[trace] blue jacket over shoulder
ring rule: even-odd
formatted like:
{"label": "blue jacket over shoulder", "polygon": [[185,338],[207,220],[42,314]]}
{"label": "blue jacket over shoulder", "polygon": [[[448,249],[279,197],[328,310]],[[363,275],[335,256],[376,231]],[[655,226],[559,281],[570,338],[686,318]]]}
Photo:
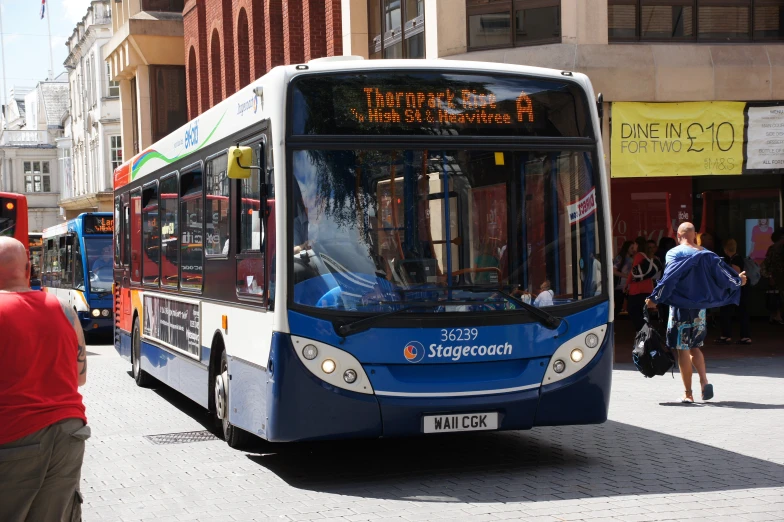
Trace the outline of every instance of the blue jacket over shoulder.
{"label": "blue jacket over shoulder", "polygon": [[713,252],[706,250],[702,250],[689,257],[676,260],[667,264],[663,275],[649,299],[657,303],[687,309],[700,309],[715,308],[731,304],[739,305],[742,282],[738,274]]}

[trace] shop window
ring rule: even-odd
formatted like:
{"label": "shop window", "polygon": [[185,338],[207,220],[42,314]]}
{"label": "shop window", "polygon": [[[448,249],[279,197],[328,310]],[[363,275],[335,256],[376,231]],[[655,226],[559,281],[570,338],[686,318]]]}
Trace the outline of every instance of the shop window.
{"label": "shop window", "polygon": [[424,0],[368,0],[368,22],[369,54],[370,58],[425,58],[424,21]]}
{"label": "shop window", "polygon": [[180,178],[180,198],[179,202],[181,227],[180,258],[181,275],[180,280],[180,288],[184,290],[200,290],[202,286],[203,270],[203,203],[202,170],[198,168],[182,174]]}
{"label": "shop window", "polygon": [[561,42],[561,0],[467,0],[468,46],[470,50],[515,46],[535,45]]}
{"label": "shop window", "polygon": [[143,250],[142,254],[143,262],[143,280],[144,284],[158,286],[160,275],[159,271],[160,253],[160,226],[158,196],[158,186],[157,181],[145,187],[142,194],[142,222]]}
{"label": "shop window", "polygon": [[226,174],[227,156],[225,153],[207,161],[207,199],[205,219],[206,225],[206,234],[205,255],[210,256],[228,256],[230,247],[229,240],[229,191],[230,181]]}
{"label": "shop window", "polygon": [[176,174],[171,174],[160,181],[160,214],[161,248],[161,285],[166,286],[177,287],[179,277],[178,268],[179,243],[178,228],[178,195]]}
{"label": "shop window", "polygon": [[608,28],[610,41],[691,41],[710,42],[784,40],[784,0],[608,0]]}

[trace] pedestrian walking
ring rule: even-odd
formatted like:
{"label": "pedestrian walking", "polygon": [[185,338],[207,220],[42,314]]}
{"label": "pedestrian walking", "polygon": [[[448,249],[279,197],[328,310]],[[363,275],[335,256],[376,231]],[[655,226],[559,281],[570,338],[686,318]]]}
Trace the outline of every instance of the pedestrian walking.
{"label": "pedestrian walking", "polygon": [[737,273],[715,254],[697,245],[694,225],[687,222],[678,227],[678,245],[667,253],[664,274],[646,303],[650,308],[659,303],[670,305],[666,337],[666,346],[677,351],[680,371],[684,386],[684,395],[680,402],[694,403],[692,387],[692,364],[699,374],[703,401],[714,397],[713,386],[708,380],[704,356],[701,350],[706,336],[706,309],[739,303],[740,289],[746,282],[745,272]]}
{"label": "pedestrian walking", "polygon": [[69,522],[81,519],[81,497],[79,486],[85,443],[91,431],[86,425],[85,409],[78,388],[86,382],[86,348],[81,326],[75,312],[51,294],[29,290],[30,265],[24,245],[15,239],[0,236],[0,328],[3,338],[0,348],[2,371],[0,375],[0,508],[0,522]]}
{"label": "pedestrian walking", "polygon": [[[750,328],[750,316],[749,311],[751,292],[751,286],[745,285],[741,288],[740,301],[737,306],[732,304],[724,306],[720,309],[721,335],[716,341],[716,344],[732,344],[732,317],[736,313],[740,323],[740,339],[736,343],[748,345],[752,344]],[[724,255],[722,259],[737,273],[743,272],[744,260],[737,252],[737,242],[733,239],[728,239],[724,244]]]}

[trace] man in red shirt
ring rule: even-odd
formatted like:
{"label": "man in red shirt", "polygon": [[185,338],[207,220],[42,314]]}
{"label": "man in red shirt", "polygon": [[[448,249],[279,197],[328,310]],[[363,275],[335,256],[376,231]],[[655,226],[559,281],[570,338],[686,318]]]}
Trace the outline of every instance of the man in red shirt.
{"label": "man in red shirt", "polygon": [[51,294],[29,290],[30,264],[24,246],[15,239],[0,236],[0,358],[2,365],[0,376],[0,522],[52,522],[81,520],[81,497],[79,486],[85,443],[91,432],[86,425],[85,409],[78,388],[86,382],[86,348],[82,330],[75,312]]}

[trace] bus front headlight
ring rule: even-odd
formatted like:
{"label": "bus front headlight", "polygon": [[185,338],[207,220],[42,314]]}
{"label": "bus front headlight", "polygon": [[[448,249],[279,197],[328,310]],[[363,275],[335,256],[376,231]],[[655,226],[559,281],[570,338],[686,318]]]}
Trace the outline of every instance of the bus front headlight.
{"label": "bus front headlight", "polygon": [[608,326],[602,325],[581,333],[562,343],[553,354],[542,381],[543,386],[555,383],[571,376],[583,370],[598,353],[605,338]]}
{"label": "bus front headlight", "polygon": [[104,309],[101,311],[101,315],[104,317],[109,317],[110,313],[110,310],[108,309]]}
{"label": "bus front headlight", "polygon": [[101,313],[100,309],[96,309],[98,308],[91,310],[91,314],[94,318],[98,318],[99,317]]}

